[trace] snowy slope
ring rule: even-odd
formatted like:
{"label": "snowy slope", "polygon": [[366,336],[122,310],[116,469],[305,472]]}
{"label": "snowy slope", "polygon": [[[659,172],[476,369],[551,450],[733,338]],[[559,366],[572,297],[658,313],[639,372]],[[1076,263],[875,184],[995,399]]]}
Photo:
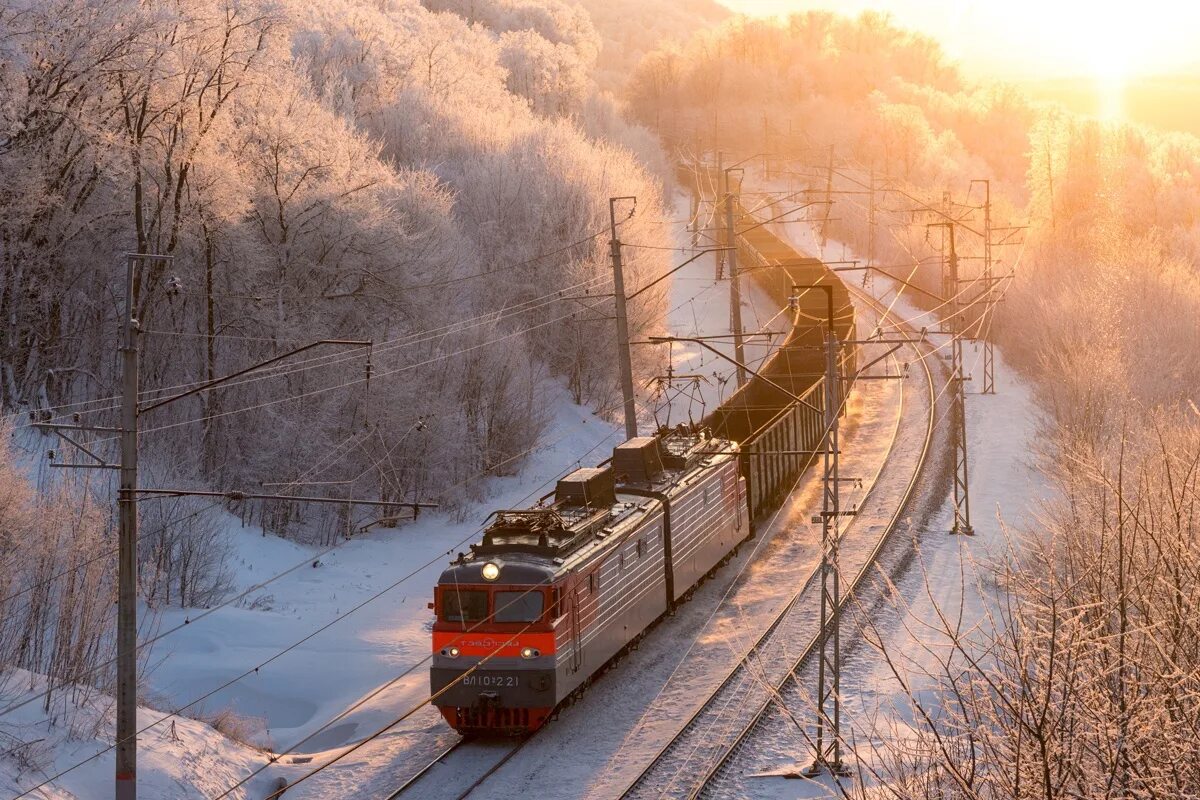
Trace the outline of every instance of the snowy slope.
{"label": "snowy slope", "polygon": [[[58,800],[73,798],[106,798],[112,796],[114,756],[110,746],[114,735],[111,698],[93,692],[90,697],[55,695],[52,710],[67,722],[56,726],[47,725],[41,702],[32,703],[6,716],[0,751],[6,755],[0,765],[0,796],[17,797],[28,791],[31,797]],[[186,719],[169,720],[140,737],[138,756],[140,797],[179,800],[213,797],[262,759],[258,751],[230,740],[206,724]],[[9,689],[20,685],[24,691],[4,696],[11,705],[44,691],[45,679],[22,672],[10,675]],[[138,727],[146,727],[165,716],[161,713],[142,708],[138,715]],[[67,770],[71,770],[52,784],[38,788],[47,779]],[[262,797],[261,785],[254,785],[257,794],[238,794],[234,797]],[[17,739],[28,744],[14,753]]]}

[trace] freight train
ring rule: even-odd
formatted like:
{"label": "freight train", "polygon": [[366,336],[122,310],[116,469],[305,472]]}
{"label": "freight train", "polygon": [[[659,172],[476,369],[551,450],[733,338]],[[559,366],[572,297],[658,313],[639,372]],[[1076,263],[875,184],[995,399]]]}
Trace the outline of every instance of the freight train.
{"label": "freight train", "polygon": [[461,555],[442,573],[435,591],[431,688],[435,703],[449,724],[463,734],[518,735],[537,730],[559,705],[586,686],[591,677],[660,618],[750,535],[745,481],[738,472],[738,444],[689,426],[632,439],[614,448],[611,462],[600,468],[581,468],[558,481],[554,492],[529,508],[494,512],[480,542]]}
{"label": "freight train", "polygon": [[[614,448],[612,460],[599,468],[580,469],[558,481],[555,491],[530,508],[494,512],[481,540],[444,570],[435,589],[431,681],[432,701],[452,727],[468,735],[522,735],[539,729],[555,710],[582,691],[601,668],[633,643],[751,535],[751,521],[761,519],[785,498],[823,440],[825,402],[820,375],[824,369],[823,340],[829,322],[822,292],[796,292],[794,287],[821,284],[833,287],[835,332],[841,340],[853,339],[854,315],[845,287],[818,259],[803,259],[765,227],[747,220],[746,230],[738,239],[740,263],[760,265],[759,284],[782,307],[791,305],[795,312],[791,332],[756,374],[700,423],[630,440]],[[852,372],[855,352],[845,349],[843,370]]]}

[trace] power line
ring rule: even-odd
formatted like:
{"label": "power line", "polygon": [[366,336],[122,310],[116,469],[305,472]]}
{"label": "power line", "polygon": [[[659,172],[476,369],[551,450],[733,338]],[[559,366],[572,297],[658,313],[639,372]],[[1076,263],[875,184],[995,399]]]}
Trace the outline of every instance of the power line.
{"label": "power line", "polygon": [[[186,619],[181,625],[177,625],[169,630],[156,634],[156,636],[137,645],[137,650],[141,650],[153,644],[175,632],[181,630],[181,628],[191,624],[210,615],[227,606],[231,603],[237,602],[247,596],[261,589],[283,577],[288,575],[303,566],[309,563],[315,558],[318,559],[323,557],[337,547],[340,547],[340,543],[336,543],[336,545],[332,546],[317,554],[316,557],[308,558],[293,566],[286,570],[259,583],[237,595],[226,600],[214,607],[206,609],[198,615],[196,619]],[[40,699],[60,687],[54,687],[52,686],[45,692],[33,697],[27,698],[22,702],[8,706],[4,709],[0,710],[0,716],[4,716],[15,710],[22,708],[35,700]],[[480,347],[484,347],[484,345],[496,342],[501,341],[505,338],[509,338],[512,336],[519,335],[524,332],[528,332],[528,330],[533,330],[539,327],[550,324],[557,323],[557,321],[571,317],[572,314],[567,314],[562,317],[553,320],[549,320],[542,324],[533,326],[532,329],[528,329],[512,333],[508,336],[500,338],[495,341],[486,342],[467,349],[458,351],[458,353],[463,353],[463,351],[477,349]],[[88,670],[82,675],[73,676],[73,680],[78,680],[95,673],[99,670],[109,666],[116,660],[110,660],[108,661],[97,665]],[[395,371],[391,371],[387,373],[380,374],[379,377],[384,377],[385,374],[394,374],[403,371],[403,369],[412,368],[419,365],[409,365],[408,367],[404,367]],[[590,450],[587,452],[592,452],[595,448],[595,446],[598,446],[608,439],[612,438],[613,433],[609,433],[603,438]],[[477,530],[476,533],[469,536],[454,547],[461,546],[464,541],[465,542],[474,537],[478,532]],[[356,607],[345,614],[334,620],[340,619],[357,609],[361,607],[361,603],[360,606]],[[281,398],[280,401],[272,401],[272,403],[286,401],[286,399],[297,399],[295,398]],[[425,567],[431,564],[438,559],[434,559],[429,563],[419,568],[421,569],[425,569]],[[328,389],[318,390],[318,392],[323,391],[327,391],[330,389],[335,389],[335,387],[328,387]],[[359,383],[359,381],[350,381],[348,385],[352,385],[355,383]],[[319,629],[324,631],[324,628],[335,623],[330,621],[330,624]],[[395,587],[398,583],[383,591],[387,591]],[[279,656],[273,656],[269,661],[273,661]],[[299,646],[300,643],[293,645],[290,649],[294,649],[294,646]],[[444,554],[439,554],[437,558],[442,558]],[[449,357],[456,354],[449,354],[443,357]],[[304,639],[311,638],[315,633],[314,633]],[[109,750],[110,750],[117,745],[115,743]],[[148,431],[151,429],[162,429],[160,428],[149,428]],[[382,596],[383,593],[379,593],[381,594],[376,596]],[[242,410],[251,410],[249,409],[239,409]],[[166,427],[175,427],[173,426],[163,426]],[[370,600],[366,601],[370,603]],[[305,396],[302,395],[298,397]],[[545,486],[545,484],[541,486]],[[97,753],[97,755],[101,753]]]}
{"label": "power line", "polygon": [[[379,372],[374,375],[372,379],[380,379],[409,371],[518,337],[535,330],[567,320],[577,313],[573,311],[561,316],[465,348],[393,369]],[[221,412],[201,417],[144,429],[146,433],[164,430],[277,405],[282,403],[322,394],[366,382],[366,377],[349,380],[339,384],[267,401],[250,406]]]}
{"label": "power line", "polygon": [[[244,597],[251,592],[256,591],[276,580],[288,574],[308,562],[307,557],[304,562],[293,567],[247,590],[236,597],[232,598],[212,609],[207,610],[196,617],[196,621],[228,605],[228,604]],[[454,353],[446,354],[422,363],[430,363],[481,347],[507,339],[514,335],[518,335],[541,327],[546,324],[551,324],[558,321],[574,316],[574,314],[569,314],[539,325],[533,326],[522,331],[518,331],[508,335],[487,341],[469,348],[465,348]],[[291,399],[298,399],[302,397],[309,396],[340,387],[327,387],[323,389],[313,392],[308,392],[292,397],[280,398],[280,399],[249,408],[242,409],[238,409],[228,412],[223,412],[219,414],[210,415],[201,419],[210,419],[219,416],[224,416],[231,413],[238,413],[255,408],[271,405]],[[353,609],[345,615],[340,616],[326,625],[311,634],[291,647],[285,649],[283,652],[289,652],[292,649],[328,627],[338,620],[343,618],[366,603],[375,598],[369,598],[368,600]],[[136,649],[140,650],[153,644],[168,635],[180,629],[183,626],[176,626],[176,627],[162,633],[149,640],[138,645]],[[385,372],[380,377],[412,369],[423,364],[409,365]],[[6,714],[27,703],[38,698],[31,698],[23,703],[19,704],[0,711],[0,715]],[[273,370],[270,376],[276,376],[296,371],[295,365],[291,365],[291,368],[287,370]],[[181,423],[176,423],[176,425],[169,425],[147,430],[157,430],[169,427],[174,427],[179,424],[184,424],[200,420],[192,420]],[[118,747],[124,742],[129,739],[123,739],[115,744],[114,747]],[[352,385],[361,381],[351,381],[343,385]],[[272,660],[281,656],[284,653],[280,653],[272,658],[267,663]],[[103,668],[109,664],[101,664],[96,668]],[[183,624],[190,624],[193,620],[189,619]],[[522,312],[509,312],[509,316]],[[334,548],[329,548],[324,552],[328,552]],[[87,674],[94,672],[95,668]],[[137,736],[135,732],[132,736]],[[381,596],[382,592],[377,596]]]}
{"label": "power line", "polygon": [[[478,327],[502,322],[512,317],[540,310],[556,303],[564,292],[603,286],[610,278],[600,275],[523,302],[504,310],[492,312],[425,332],[418,333],[383,342],[374,346],[373,351],[376,355],[423,343],[446,336],[458,334]],[[281,377],[319,367],[331,366],[366,358],[368,354],[360,351],[313,357],[284,364],[254,373],[244,378],[229,382],[224,388],[238,387],[264,380]],[[205,382],[195,382],[140,392],[140,396],[158,395],[164,392],[201,386]],[[236,411],[182,422],[174,425],[206,420]],[[106,409],[95,409],[88,413],[110,410]],[[33,427],[32,423],[17,427]],[[98,439],[96,444],[110,439]],[[144,431],[156,430],[161,428],[148,428]]]}
{"label": "power line", "polygon": [[[295,750],[299,747],[342,719],[350,713],[357,709],[428,661],[431,655],[411,665],[399,675],[380,686],[347,708],[340,712],[327,722],[312,731],[299,741],[284,749],[273,754],[270,762],[246,776],[219,796],[223,797],[260,773],[273,763],[277,762],[279,757]],[[445,555],[449,554],[468,541],[476,537],[483,529],[478,529],[454,545],[450,549],[439,554],[432,559],[403,578],[360,604],[345,614],[332,621],[294,645],[290,646],[288,650],[292,649],[346,616],[379,597],[434,563]],[[601,438],[587,451],[580,456],[574,463],[578,464],[598,447],[616,435],[619,431],[612,431]],[[517,503],[525,502],[540,491],[557,477],[565,473],[560,472],[542,483]],[[227,686],[257,671],[263,664],[228,682]],[[508,604],[519,602],[523,596],[534,589],[531,588]],[[466,634],[483,623],[475,623],[470,630],[464,631],[462,635]],[[272,661],[282,654],[277,654],[266,662]],[[188,705],[192,705],[205,699],[201,698]],[[418,709],[430,701],[426,701],[417,706]],[[80,764],[76,764],[71,767],[72,770]],[[156,725],[164,720],[159,720]]]}

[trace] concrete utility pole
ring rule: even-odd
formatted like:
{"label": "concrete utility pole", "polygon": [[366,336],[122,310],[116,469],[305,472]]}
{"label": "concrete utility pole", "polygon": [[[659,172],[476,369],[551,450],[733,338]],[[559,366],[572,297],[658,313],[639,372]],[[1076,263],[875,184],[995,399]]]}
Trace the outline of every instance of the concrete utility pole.
{"label": "concrete utility pole", "polygon": [[627,438],[635,438],[638,434],[635,399],[633,387],[631,356],[626,304],[627,300],[624,287],[621,245],[617,235],[615,216],[615,206],[618,201],[629,200],[636,204],[636,196],[610,197],[610,225],[611,237],[610,244],[614,278],[615,313],[619,368],[623,400],[625,429]]}
{"label": "concrete utility pole", "polygon": [[734,225],[735,196],[730,192],[725,195],[726,219],[726,230],[731,288],[730,293],[731,324],[734,340],[735,359],[738,365],[736,371],[738,388],[742,387],[746,381],[743,325],[741,313],[741,301],[740,280],[738,272],[737,235]]}
{"label": "concrete utility pole", "polygon": [[[716,223],[718,248],[715,253],[715,281],[723,279],[725,260],[725,249],[730,243],[725,240],[725,234],[718,223]],[[724,198],[727,190],[725,184],[727,175],[723,165],[723,151],[717,151],[717,193],[714,199],[714,203],[718,203],[720,198]],[[716,211],[720,211],[718,206]]]}
{"label": "concrete utility pole", "polygon": [[[139,406],[139,321],[135,318],[137,273],[146,261],[172,261],[172,256],[151,254],[127,254],[124,319],[122,323],[121,370],[122,399],[120,428],[49,422],[34,423],[35,428],[54,432],[95,463],[57,463],[50,466],[65,468],[111,469],[119,471],[117,580],[118,584],[116,683],[116,711],[114,791],[115,800],[137,800],[137,550],[138,534],[137,501],[140,494],[209,496],[243,499],[255,497],[351,505],[400,506],[413,508],[436,507],[430,504],[365,501],[279,495],[250,495],[243,492],[208,492],[183,489],[141,489],[138,485],[138,427],[141,414],[206,390],[263,367],[316,347],[330,344],[372,347],[371,342],[354,340],[320,340],[168,397]],[[119,435],[120,464],[111,464],[63,431],[99,432]],[[370,384],[371,363],[368,355],[365,380]]]}
{"label": "concrete utility pole", "polygon": [[763,127],[763,146],[762,144],[764,177],[769,180],[771,176],[770,171],[769,154],[771,149],[770,147],[769,124],[768,117],[765,112],[762,117]]}
{"label": "concrete utility pole", "polygon": [[140,269],[145,255],[127,255],[125,311],[123,322],[122,361],[122,389],[119,484],[118,583],[115,800],[136,800],[137,700],[137,575],[136,552],[137,542],[138,422],[139,350],[137,338],[141,328],[135,317],[135,269]]}
{"label": "concrete utility pole", "polygon": [[875,171],[872,165],[870,172],[870,180],[868,192],[869,196],[868,239],[867,268],[863,274],[862,286],[867,289],[873,276],[872,268],[875,261],[876,235],[876,208],[875,185]]}
{"label": "concrete utility pole", "polygon": [[834,145],[829,145],[829,152],[826,176],[825,207],[825,214],[821,229],[821,234],[820,245],[823,251],[827,244],[828,238],[829,219],[831,212],[834,165]]}

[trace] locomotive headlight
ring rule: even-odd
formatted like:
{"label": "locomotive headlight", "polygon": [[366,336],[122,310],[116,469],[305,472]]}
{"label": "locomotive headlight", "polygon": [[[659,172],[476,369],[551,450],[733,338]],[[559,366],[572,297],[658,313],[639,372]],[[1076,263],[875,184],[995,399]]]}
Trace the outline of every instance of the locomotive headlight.
{"label": "locomotive headlight", "polygon": [[481,572],[483,579],[490,581],[494,581],[499,577],[500,571],[500,567],[496,564],[492,562],[488,562],[483,565]]}
{"label": "locomotive headlight", "polygon": [[521,657],[527,659],[533,659],[540,656],[540,651],[531,647],[524,647],[521,651]]}
{"label": "locomotive headlight", "polygon": [[451,658],[455,658],[459,656],[460,652],[459,648],[455,646],[449,646],[441,650],[441,655],[446,656]]}

